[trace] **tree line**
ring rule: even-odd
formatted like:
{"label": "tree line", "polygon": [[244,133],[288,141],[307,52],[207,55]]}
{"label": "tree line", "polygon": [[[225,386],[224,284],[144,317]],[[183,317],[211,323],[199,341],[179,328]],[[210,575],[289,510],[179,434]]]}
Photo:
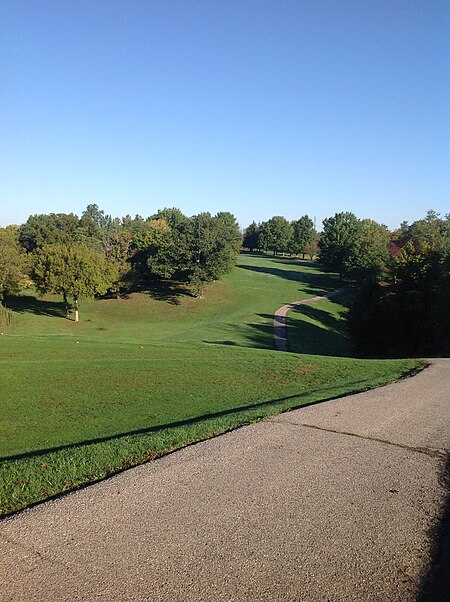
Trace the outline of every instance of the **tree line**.
{"label": "tree line", "polygon": [[371,219],[360,219],[351,212],[340,212],[324,220],[320,235],[315,232],[312,220],[306,215],[292,223],[279,215],[259,224],[253,222],[244,232],[243,244],[247,249],[314,257],[328,270],[339,274],[340,279],[358,285],[358,293],[348,315],[350,337],[358,353],[368,356],[450,354],[450,214],[443,217],[430,209],[425,217],[410,224],[403,222],[397,230],[390,232],[386,226]]}
{"label": "tree line", "polygon": [[[410,224],[403,222],[400,228],[386,237],[387,247],[375,237],[355,246],[356,251],[345,254],[342,263],[344,271],[348,268],[351,274],[359,274],[361,285],[348,317],[350,336],[359,353],[368,356],[404,356],[449,355],[450,348],[450,214],[442,219],[435,211],[429,211],[424,219],[418,220]],[[367,248],[371,249],[366,256],[362,254]]]}
{"label": "tree line", "polygon": [[24,278],[30,277],[39,292],[62,294],[68,317],[71,298],[74,303],[76,321],[78,317],[78,301],[80,297],[91,297],[108,293],[117,294],[163,280],[185,284],[195,296],[201,297],[206,283],[218,279],[233,267],[241,247],[241,234],[235,217],[230,212],[220,212],[213,216],[209,212],[187,217],[177,208],[166,208],[145,219],[140,216],[117,218],[108,215],[95,204],[89,204],[80,217],[72,213],[31,215],[24,224],[0,229],[0,303],[5,295],[17,292],[24,285]]}
{"label": "tree line", "polygon": [[232,269],[242,245],[245,249],[315,258],[327,270],[338,273],[341,279],[358,284],[358,293],[349,313],[349,333],[358,353],[369,356],[442,354],[450,351],[450,214],[443,217],[431,210],[424,218],[409,224],[405,221],[393,232],[371,219],[359,219],[351,212],[340,212],[324,220],[322,232],[316,233],[313,220],[306,215],[292,222],[279,215],[259,224],[252,222],[241,235],[236,219],[230,212],[202,213],[188,218],[177,208],[162,209],[145,219],[140,216],[113,218],[91,203],[80,217],[72,213],[33,215],[22,225],[0,228],[0,304],[6,294],[17,292],[29,277],[39,291],[57,293],[63,296],[68,316],[71,299],[77,313],[79,297],[114,294],[150,285],[156,281],[183,283],[197,296],[201,297],[206,283],[216,280]]}
{"label": "tree line", "polygon": [[317,235],[313,221],[308,215],[304,215],[297,220],[289,221],[282,216],[275,216],[267,221],[258,224],[254,221],[244,230],[243,237],[243,247],[253,251],[258,251],[273,252],[273,254],[282,253],[292,255],[302,255],[304,259],[306,254],[312,260],[317,250]]}

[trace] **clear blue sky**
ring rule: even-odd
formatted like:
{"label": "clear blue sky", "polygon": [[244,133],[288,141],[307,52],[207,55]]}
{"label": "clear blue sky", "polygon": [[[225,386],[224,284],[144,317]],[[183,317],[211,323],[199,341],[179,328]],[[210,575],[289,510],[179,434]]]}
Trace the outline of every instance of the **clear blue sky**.
{"label": "clear blue sky", "polygon": [[352,211],[360,217],[371,217],[394,229],[403,219],[414,221],[431,208],[443,213],[450,212],[450,3],[446,0],[53,0],[2,0],[0,7],[0,166],[0,224],[21,223],[32,213],[72,212],[79,213],[92,201],[113,215],[148,215],[165,206],[177,206],[187,215],[224,210],[233,212],[242,226],[280,214],[292,220],[306,213],[320,221],[338,211]]}

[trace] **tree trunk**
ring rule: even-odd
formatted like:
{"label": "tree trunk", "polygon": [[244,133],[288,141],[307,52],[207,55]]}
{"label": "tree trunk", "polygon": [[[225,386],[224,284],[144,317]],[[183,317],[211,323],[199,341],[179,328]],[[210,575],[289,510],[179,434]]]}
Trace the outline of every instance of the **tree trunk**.
{"label": "tree trunk", "polygon": [[68,320],[69,318],[69,305],[66,291],[63,291],[63,297],[65,305],[65,316]]}
{"label": "tree trunk", "polygon": [[76,297],[74,297],[75,307],[75,322],[77,322],[79,321],[78,302],[78,298]]}

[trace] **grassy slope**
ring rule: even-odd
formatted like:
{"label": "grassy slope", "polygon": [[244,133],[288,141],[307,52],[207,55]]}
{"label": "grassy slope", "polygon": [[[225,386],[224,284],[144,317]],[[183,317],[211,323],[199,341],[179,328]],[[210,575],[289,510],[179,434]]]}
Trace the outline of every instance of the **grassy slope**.
{"label": "grassy slope", "polygon": [[[80,324],[63,319],[58,298],[30,299],[17,303],[15,325],[0,341],[0,380],[3,418],[0,433],[0,475],[3,485],[0,497],[2,512],[9,512],[59,492],[102,477],[185,444],[291,407],[375,386],[396,379],[417,364],[411,361],[383,362],[282,354],[272,351],[272,316],[275,309],[287,302],[316,295],[336,287],[335,279],[308,265],[299,265],[287,260],[246,255],[240,258],[239,267],[222,281],[211,285],[204,300],[182,297],[176,305],[170,297],[162,301],[142,292],[126,300],[110,300],[82,304]],[[323,323],[308,322],[308,327],[295,315],[292,331],[300,336],[289,339],[291,345],[312,352],[327,353],[320,332],[331,332],[333,341],[327,340],[329,353],[336,344],[342,354],[346,351],[344,338],[339,332],[340,324],[328,316],[338,317],[343,308],[336,298],[314,315],[337,331],[323,330]]]}
{"label": "grassy slope", "polygon": [[351,357],[352,349],[347,334],[345,316],[352,299],[355,293],[355,289],[349,289],[335,297],[311,304],[295,307],[288,315],[288,339],[290,350],[296,353],[306,354],[311,353],[328,356]]}

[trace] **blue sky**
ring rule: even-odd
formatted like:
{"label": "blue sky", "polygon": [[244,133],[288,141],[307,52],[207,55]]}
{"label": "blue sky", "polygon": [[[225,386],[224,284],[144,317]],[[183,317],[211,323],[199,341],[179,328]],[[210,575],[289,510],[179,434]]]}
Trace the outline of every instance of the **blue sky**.
{"label": "blue sky", "polygon": [[21,223],[32,213],[72,212],[79,213],[92,201],[113,215],[151,215],[157,208],[176,206],[189,215],[204,211],[232,211],[242,226],[280,214],[293,220],[306,213],[320,221],[338,211],[353,211],[359,217],[370,217],[394,228],[403,220],[413,221],[432,208],[443,214],[450,211],[450,4],[446,1],[394,0],[182,0],[2,0],[0,7],[0,167],[0,224]]}

